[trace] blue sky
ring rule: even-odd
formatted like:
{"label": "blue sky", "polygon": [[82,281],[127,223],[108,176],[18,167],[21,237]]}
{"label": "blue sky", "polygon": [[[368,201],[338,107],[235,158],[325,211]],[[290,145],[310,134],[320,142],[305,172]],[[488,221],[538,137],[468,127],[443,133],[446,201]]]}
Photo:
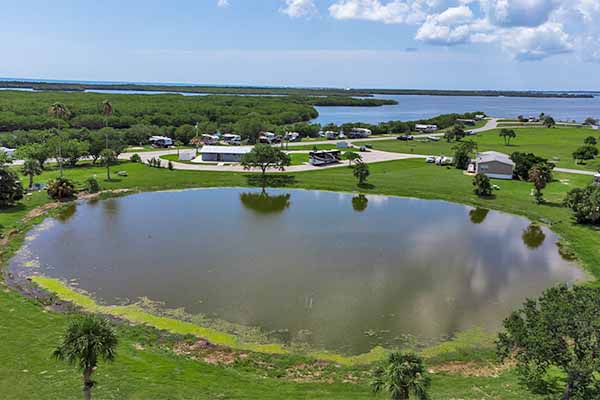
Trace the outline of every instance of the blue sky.
{"label": "blue sky", "polygon": [[101,2],[24,0],[3,5],[0,29],[0,77],[221,84],[450,89],[600,89],[600,23],[600,1],[596,0],[187,0],[170,1],[106,0]]}

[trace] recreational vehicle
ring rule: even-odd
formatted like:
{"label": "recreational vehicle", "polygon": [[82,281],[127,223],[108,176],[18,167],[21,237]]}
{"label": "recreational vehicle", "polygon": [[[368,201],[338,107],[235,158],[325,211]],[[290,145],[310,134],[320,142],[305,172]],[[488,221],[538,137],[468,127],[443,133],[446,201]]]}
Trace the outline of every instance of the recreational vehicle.
{"label": "recreational vehicle", "polygon": [[232,134],[226,134],[224,135],[223,136],[223,140],[226,144],[233,145],[241,145],[241,137],[240,135]]}
{"label": "recreational vehicle", "polygon": [[273,144],[278,143],[282,140],[274,133],[270,132],[263,132],[259,137],[259,143],[266,144]]}
{"label": "recreational vehicle", "polygon": [[216,135],[204,134],[202,136],[202,141],[204,144],[205,145],[213,145],[217,144],[219,140],[219,136]]}
{"label": "recreational vehicle", "polygon": [[154,147],[159,148],[165,148],[173,146],[173,141],[171,138],[162,136],[153,136],[149,138],[149,140],[150,144]]}
{"label": "recreational vehicle", "polygon": [[334,164],[340,162],[341,156],[341,152],[338,150],[330,150],[326,151],[314,151],[309,153],[309,163],[314,166],[321,166],[325,165]]}
{"label": "recreational vehicle", "polygon": [[368,129],[364,128],[353,128],[349,134],[349,138],[353,139],[360,138],[365,138],[369,137],[372,133],[372,131]]}
{"label": "recreational vehicle", "polygon": [[437,125],[429,124],[416,124],[415,126],[415,130],[421,132],[427,133],[431,133],[436,131],[438,130],[438,126]]}
{"label": "recreational vehicle", "polygon": [[301,137],[299,133],[297,132],[287,132],[284,136],[284,140],[285,140],[289,142],[296,142],[301,140]]}

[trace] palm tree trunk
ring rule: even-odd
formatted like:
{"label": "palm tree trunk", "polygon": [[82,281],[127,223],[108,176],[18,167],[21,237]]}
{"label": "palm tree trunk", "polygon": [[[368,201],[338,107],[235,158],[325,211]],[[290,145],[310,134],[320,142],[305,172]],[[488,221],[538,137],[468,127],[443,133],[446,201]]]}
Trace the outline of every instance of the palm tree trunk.
{"label": "palm tree trunk", "polygon": [[110,171],[110,166],[107,162],[107,178],[109,182],[111,180]]}
{"label": "palm tree trunk", "polygon": [[92,369],[87,369],[84,371],[83,378],[83,388],[84,400],[91,400],[92,398],[91,391],[93,386],[93,382],[91,378],[93,371]]}
{"label": "palm tree trunk", "polygon": [[29,177],[29,189],[31,189],[33,185],[33,174],[30,174]]}

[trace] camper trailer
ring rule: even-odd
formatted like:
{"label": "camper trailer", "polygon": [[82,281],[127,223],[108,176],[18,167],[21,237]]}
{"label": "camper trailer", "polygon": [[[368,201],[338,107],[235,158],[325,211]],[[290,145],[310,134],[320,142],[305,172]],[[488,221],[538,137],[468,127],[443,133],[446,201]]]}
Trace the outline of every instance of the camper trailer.
{"label": "camper trailer", "polygon": [[364,128],[353,128],[349,134],[348,137],[352,139],[363,138],[368,138],[372,133],[372,131],[368,129]]}
{"label": "camper trailer", "polygon": [[299,133],[297,132],[287,132],[284,136],[284,140],[290,142],[296,142],[301,140],[301,137]]}
{"label": "camper trailer", "polygon": [[219,136],[215,135],[206,134],[202,135],[202,141],[204,144],[205,145],[213,145],[217,144],[219,140]]}
{"label": "camper trailer", "polygon": [[421,132],[427,133],[431,133],[436,131],[438,130],[438,126],[437,125],[429,124],[416,124],[415,126],[415,130]]}
{"label": "camper trailer", "polygon": [[173,146],[173,141],[171,138],[162,136],[153,136],[149,138],[149,140],[150,144],[154,147],[159,148],[167,148]]}
{"label": "camper trailer", "polygon": [[236,134],[227,134],[223,135],[223,140],[226,144],[233,145],[241,145],[241,136]]}
{"label": "camper trailer", "polygon": [[341,152],[338,150],[331,150],[327,151],[314,151],[309,153],[309,163],[314,166],[321,166],[338,163],[341,159]]}
{"label": "camper trailer", "polygon": [[275,144],[280,142],[281,140],[275,133],[269,132],[263,132],[259,137],[259,143],[266,144]]}

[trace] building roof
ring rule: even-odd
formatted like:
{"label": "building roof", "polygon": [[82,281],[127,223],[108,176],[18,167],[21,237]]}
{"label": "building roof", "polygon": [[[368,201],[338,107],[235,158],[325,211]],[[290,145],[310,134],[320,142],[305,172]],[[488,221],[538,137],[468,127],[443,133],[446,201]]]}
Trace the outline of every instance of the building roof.
{"label": "building roof", "polygon": [[204,145],[200,150],[200,154],[246,154],[250,152],[253,148],[253,146],[220,146]]}
{"label": "building roof", "polygon": [[507,154],[502,153],[494,151],[488,151],[482,152],[477,154],[477,162],[480,163],[492,162],[493,161],[514,166],[514,163]]}

